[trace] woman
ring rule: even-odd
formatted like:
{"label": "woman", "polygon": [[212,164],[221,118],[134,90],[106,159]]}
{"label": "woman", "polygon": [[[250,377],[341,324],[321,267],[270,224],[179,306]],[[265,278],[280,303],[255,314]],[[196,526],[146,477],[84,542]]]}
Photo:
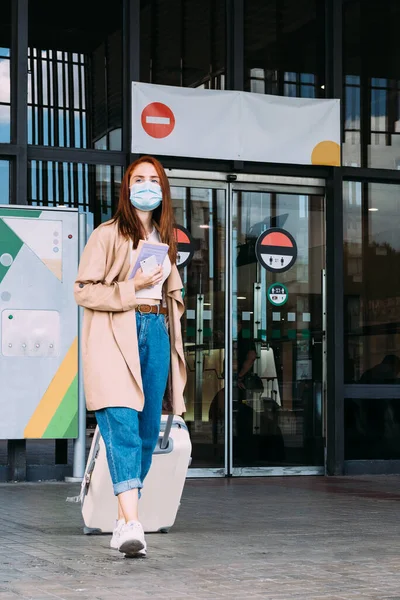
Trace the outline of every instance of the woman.
{"label": "woman", "polygon": [[[153,452],[158,439],[164,395],[166,391],[170,402],[169,410],[181,415],[185,410],[183,395],[186,378],[180,320],[183,313],[182,284],[176,265],[177,250],[173,231],[174,221],[169,183],[162,165],[156,159],[146,156],[129,165],[122,182],[118,209],[113,220],[101,225],[93,232],[83,253],[75,286],[75,296],[77,303],[85,308],[82,336],[82,351],[86,400],[88,410],[94,411],[106,447],[108,463],[115,493],[118,497],[119,516],[110,545],[129,556],[146,556],[146,545],[143,530],[138,517],[138,503],[143,482],[150,468]],[[163,264],[148,274],[139,269],[133,278],[129,277],[137,257],[137,246],[140,239],[170,245]]]}

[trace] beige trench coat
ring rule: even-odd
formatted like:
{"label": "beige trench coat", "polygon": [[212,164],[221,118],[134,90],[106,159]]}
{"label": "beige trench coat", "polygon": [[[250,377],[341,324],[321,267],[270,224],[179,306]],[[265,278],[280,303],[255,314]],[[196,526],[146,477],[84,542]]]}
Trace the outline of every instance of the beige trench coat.
{"label": "beige trench coat", "polygon": [[[127,407],[142,411],[144,403],[134,307],[140,303],[135,296],[134,280],[128,280],[131,262],[131,242],[119,234],[117,224],[101,224],[92,234],[81,257],[78,275],[74,289],[76,302],[85,309],[81,339],[86,401],[88,410],[96,410],[107,407],[118,406]],[[186,369],[181,331],[181,318],[184,311],[184,305],[181,292],[182,284],[176,265],[172,265],[171,274],[165,282],[171,349],[170,376],[165,399],[170,402],[168,407],[164,401],[164,410],[170,410],[179,415],[186,411],[183,395],[186,380]]]}

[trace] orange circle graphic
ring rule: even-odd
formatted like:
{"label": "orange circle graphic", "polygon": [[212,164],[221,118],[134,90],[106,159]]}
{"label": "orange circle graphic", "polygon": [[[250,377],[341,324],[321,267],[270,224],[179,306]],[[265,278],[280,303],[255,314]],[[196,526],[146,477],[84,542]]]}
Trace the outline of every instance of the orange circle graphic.
{"label": "orange circle graphic", "polygon": [[315,146],[312,152],[311,163],[315,165],[340,166],[341,162],[340,151],[340,145],[335,142],[331,141],[322,141]]}

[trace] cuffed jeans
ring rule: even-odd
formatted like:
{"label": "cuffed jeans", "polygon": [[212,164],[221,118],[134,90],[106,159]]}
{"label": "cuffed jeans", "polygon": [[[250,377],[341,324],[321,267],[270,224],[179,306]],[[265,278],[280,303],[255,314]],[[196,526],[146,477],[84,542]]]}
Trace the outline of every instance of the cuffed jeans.
{"label": "cuffed jeans", "polygon": [[145,478],[151,466],[152,455],[157,443],[159,436],[163,397],[165,392],[168,376],[170,360],[170,342],[164,315],[156,314],[143,314],[136,312],[137,333],[139,350],[141,372],[145,402],[142,412],[126,407],[109,407],[96,411],[96,419],[106,448],[107,458],[115,495],[122,493],[131,489],[141,489]]}

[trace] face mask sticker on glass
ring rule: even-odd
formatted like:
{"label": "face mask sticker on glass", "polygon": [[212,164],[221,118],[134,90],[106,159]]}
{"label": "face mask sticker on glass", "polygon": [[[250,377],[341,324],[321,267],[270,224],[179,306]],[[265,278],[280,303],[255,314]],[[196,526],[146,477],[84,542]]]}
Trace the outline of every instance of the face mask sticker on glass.
{"label": "face mask sticker on glass", "polygon": [[151,211],[159,207],[162,201],[162,191],[160,186],[158,183],[150,182],[134,183],[130,189],[130,200],[133,206],[139,210],[146,211]]}

